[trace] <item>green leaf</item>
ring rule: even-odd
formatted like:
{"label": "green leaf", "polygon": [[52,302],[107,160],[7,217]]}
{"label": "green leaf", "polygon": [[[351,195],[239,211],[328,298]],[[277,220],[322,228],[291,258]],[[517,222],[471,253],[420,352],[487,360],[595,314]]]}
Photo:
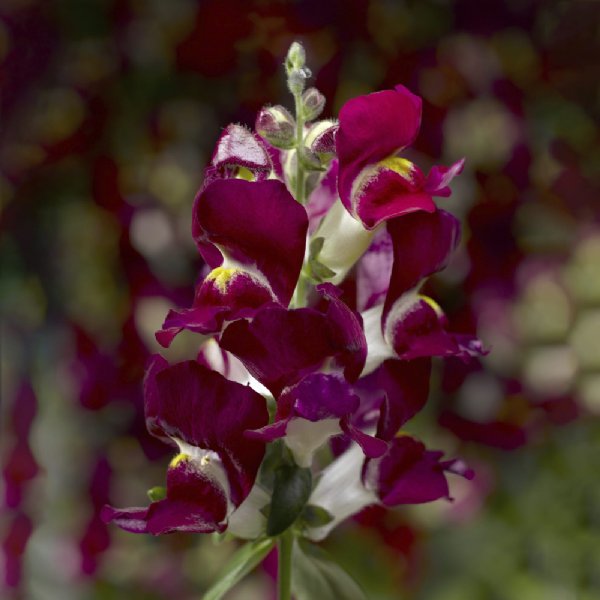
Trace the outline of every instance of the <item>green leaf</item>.
{"label": "green leaf", "polygon": [[331,522],[334,518],[326,509],[316,505],[306,505],[302,511],[301,518],[304,524],[309,527],[320,527],[326,525]]}
{"label": "green leaf", "polygon": [[163,486],[155,486],[147,491],[147,495],[152,502],[158,501],[166,498],[166,488]]}
{"label": "green leaf", "polygon": [[302,469],[294,465],[284,465],[278,467],[276,471],[271,506],[267,522],[267,535],[275,536],[281,533],[294,523],[304,507],[310,495],[312,487],[312,477],[309,469]]}
{"label": "green leaf", "polygon": [[366,596],[356,582],[320,548],[303,540],[295,543],[292,566],[292,590],[296,600],[366,600]]}
{"label": "green leaf", "polygon": [[248,543],[242,547],[235,553],[230,561],[220,575],[218,580],[204,595],[203,600],[218,600],[224,596],[230,589],[238,583],[262,561],[273,547],[275,543],[274,539],[265,538]]}

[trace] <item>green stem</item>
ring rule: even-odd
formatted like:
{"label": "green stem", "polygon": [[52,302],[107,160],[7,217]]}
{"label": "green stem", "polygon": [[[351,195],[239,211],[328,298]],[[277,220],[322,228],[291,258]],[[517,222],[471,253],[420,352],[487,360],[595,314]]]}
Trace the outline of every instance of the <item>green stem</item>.
{"label": "green stem", "polygon": [[278,600],[291,600],[291,578],[292,554],[294,538],[290,527],[279,536],[278,545]]}
{"label": "green stem", "polygon": [[300,154],[304,141],[304,118],[302,106],[302,93],[294,94],[296,118],[296,172],[295,185],[296,199],[300,204],[304,204],[305,200],[305,175]]}

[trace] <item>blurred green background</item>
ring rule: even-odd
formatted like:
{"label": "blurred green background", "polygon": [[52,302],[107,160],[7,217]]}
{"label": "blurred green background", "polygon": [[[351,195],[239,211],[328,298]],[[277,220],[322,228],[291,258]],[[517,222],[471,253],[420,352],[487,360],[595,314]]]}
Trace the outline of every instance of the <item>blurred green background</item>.
{"label": "blurred green background", "polygon": [[[423,166],[467,157],[467,165],[445,205],[464,222],[464,241],[450,268],[429,284],[456,329],[477,329],[492,353],[480,363],[468,366],[449,361],[437,364],[430,405],[410,426],[428,445],[462,455],[478,473],[473,483],[454,482],[455,501],[387,512],[370,508],[332,535],[325,545],[375,599],[454,600],[589,600],[600,597],[600,151],[599,141],[600,3],[592,1],[360,0],[302,1],[248,0],[4,0],[0,8],[1,126],[0,173],[1,415],[0,460],[4,471],[0,535],[4,557],[0,597],[26,600],[198,599],[236,546],[207,536],[135,536],[102,525],[97,514],[106,501],[121,506],[146,504],[145,490],[162,482],[170,451],[145,433],[140,389],[145,359],[158,349],[153,337],[169,306],[187,306],[202,267],[189,233],[192,201],[220,130],[232,121],[250,125],[264,103],[289,103],[281,63],[292,40],[305,44],[314,84],[327,96],[326,116],[334,116],[348,98],[402,83],[424,98],[423,126],[410,157]],[[228,599],[273,598],[273,556]],[[183,336],[169,358],[189,356],[195,340]]]}

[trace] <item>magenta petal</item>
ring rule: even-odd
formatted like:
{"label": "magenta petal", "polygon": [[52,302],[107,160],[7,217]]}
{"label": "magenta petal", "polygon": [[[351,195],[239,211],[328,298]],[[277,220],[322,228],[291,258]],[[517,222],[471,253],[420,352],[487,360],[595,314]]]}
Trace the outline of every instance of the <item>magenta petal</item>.
{"label": "magenta petal", "polygon": [[307,374],[319,368],[327,357],[333,356],[343,349],[338,346],[335,332],[331,323],[326,316],[315,310],[307,308],[294,310],[288,310],[272,305],[260,309],[252,321],[242,320],[235,321],[226,327],[221,338],[221,347],[238,357],[244,364],[251,374],[270,390],[277,398],[284,387],[294,384]]}
{"label": "magenta petal", "polygon": [[363,479],[366,485],[375,491],[384,505],[391,506],[429,502],[441,498],[449,498],[449,490],[444,471],[444,467],[440,462],[441,452],[427,451],[422,443],[408,436],[402,436],[392,440],[388,451],[382,458],[374,460],[366,459],[363,471]]}
{"label": "magenta petal", "polygon": [[434,166],[432,168],[427,176],[425,184],[425,191],[434,196],[448,197],[452,194],[449,185],[454,178],[461,173],[464,167],[465,160],[464,158],[452,164],[450,167],[440,166]]}
{"label": "magenta petal", "polygon": [[227,513],[227,499],[224,491],[219,484],[205,475],[194,465],[194,461],[184,459],[169,467],[167,475],[167,497],[150,505],[147,516],[147,532],[156,535],[179,531],[202,533],[224,530]]}
{"label": "magenta petal", "polygon": [[195,466],[192,460],[184,459],[169,467],[167,475],[167,495],[165,499],[154,502],[147,508],[138,508],[116,509],[108,505],[102,509],[101,517],[104,522],[112,522],[124,530],[134,533],[147,533],[158,535],[179,531],[205,533],[224,530],[226,526],[227,507],[227,499],[224,491],[219,484],[206,476]]}
{"label": "magenta petal", "polygon": [[339,115],[339,127],[336,137],[337,154],[340,161],[340,170],[339,187],[342,201],[348,210],[352,212],[351,192],[354,181],[360,172],[365,166],[376,163],[392,155],[413,142],[419,130],[421,118],[421,99],[399,84],[395,89],[378,92],[349,100],[342,108]]}
{"label": "magenta petal", "polygon": [[422,280],[444,268],[447,264],[460,239],[460,222],[452,215],[442,209],[430,214],[421,212],[408,215],[391,221],[387,223],[387,228],[392,240],[394,259],[384,314],[403,293],[419,285]]}
{"label": "magenta petal", "polygon": [[380,457],[386,453],[388,449],[388,443],[384,440],[378,438],[365,433],[353,425],[347,417],[339,421],[343,432],[356,442],[362,449],[365,455],[370,458],[376,458]]}
{"label": "magenta petal", "polygon": [[164,347],[168,347],[176,335],[183,329],[206,335],[220,332],[224,320],[232,320],[242,315],[251,316],[252,310],[275,300],[269,287],[265,285],[248,273],[240,269],[231,269],[229,273],[219,274],[222,269],[217,268],[206,277],[197,288],[193,308],[169,311],[161,330],[156,333],[157,341]]}
{"label": "magenta petal", "polygon": [[416,180],[410,180],[390,169],[384,168],[378,168],[372,176],[366,176],[366,181],[353,191],[353,214],[358,217],[367,229],[373,229],[383,222],[398,217],[420,211],[433,212],[437,209],[430,194],[422,190],[422,173],[414,166],[412,173]]}
{"label": "magenta petal", "polygon": [[100,515],[102,520],[106,523],[112,522],[122,529],[132,533],[148,533],[147,528],[147,516],[149,507],[142,507],[119,509],[107,505],[102,508]]}
{"label": "magenta petal", "polygon": [[413,303],[402,311],[400,315],[395,315],[391,312],[385,325],[386,334],[397,356],[404,360],[410,360],[421,357],[434,356],[440,356],[444,357],[455,356],[464,359],[473,356],[479,356],[485,352],[480,341],[473,336],[451,334],[445,330],[443,317],[424,298],[416,297]]}
{"label": "magenta petal", "polygon": [[340,298],[343,292],[333,284],[325,283],[316,287],[317,291],[327,302],[326,315],[334,327],[336,345],[340,350],[337,355],[337,360],[344,368],[344,375],[350,381],[355,381],[363,370],[367,355],[367,343],[360,315],[350,309]]}
{"label": "magenta petal", "polygon": [[268,423],[268,414],[264,398],[249,387],[233,382],[193,361],[182,362],[169,367],[156,358],[151,364],[145,383],[146,418],[149,431],[160,438],[175,438],[197,448],[216,452],[221,460],[229,480],[232,503],[236,506],[240,504],[250,491],[264,454],[264,445],[244,438],[242,433],[248,429],[259,429]]}
{"label": "magenta petal", "polygon": [[193,234],[205,259],[212,267],[219,266],[214,262],[216,245],[238,266],[265,278],[279,301],[285,306],[289,303],[299,275],[303,260],[308,220],[305,209],[295,201],[282,182],[274,180],[251,182],[239,179],[216,180],[207,186],[196,199],[194,207]]}

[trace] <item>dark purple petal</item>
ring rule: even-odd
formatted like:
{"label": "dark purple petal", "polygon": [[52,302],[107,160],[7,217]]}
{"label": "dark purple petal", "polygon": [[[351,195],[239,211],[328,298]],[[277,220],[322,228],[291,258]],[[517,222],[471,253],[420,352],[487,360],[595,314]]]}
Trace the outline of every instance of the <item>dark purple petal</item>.
{"label": "dark purple petal", "polygon": [[[395,506],[403,504],[414,504],[428,502],[441,498],[449,498],[449,490],[444,471],[453,469],[454,461],[440,462],[441,452],[428,451],[422,443],[410,436],[402,436],[393,439],[390,443],[390,448],[384,456],[375,460],[367,459],[363,468],[363,480],[366,486],[376,492],[382,503],[387,506]],[[464,470],[458,474],[464,475],[469,473]]]}
{"label": "dark purple petal", "polygon": [[[282,182],[274,180],[251,182],[239,179],[214,181],[205,188],[195,201],[193,221],[193,234],[205,259],[213,268],[217,266],[242,268],[258,279],[264,278],[264,283],[268,284],[281,304],[285,306],[289,303],[299,275],[303,260],[308,220],[305,209],[295,201]],[[217,246],[227,257],[221,257],[221,262],[215,263],[215,250]]]}
{"label": "dark purple petal", "polygon": [[454,216],[442,210],[430,214],[422,212],[412,214],[387,222],[387,228],[392,240],[394,260],[384,314],[399,297],[407,291],[418,286],[422,280],[444,268],[447,264],[460,239],[460,224]]}
{"label": "dark purple petal", "polygon": [[242,315],[252,315],[252,310],[275,300],[271,289],[249,273],[239,269],[225,269],[217,266],[204,280],[197,288],[193,308],[169,311],[161,330],[156,333],[156,338],[163,347],[168,347],[176,335],[183,329],[206,335],[219,332],[225,320],[232,320]]}
{"label": "dark purple petal", "polygon": [[339,344],[339,333],[325,315],[313,309],[306,308],[294,310],[288,310],[272,305],[260,309],[252,321],[242,320],[235,321],[226,327],[221,338],[221,347],[238,357],[254,377],[264,385],[277,397],[284,387],[292,385],[309,373],[318,369],[326,359],[344,350]]}
{"label": "dark purple petal", "polygon": [[474,336],[452,334],[445,330],[445,317],[438,307],[428,298],[420,296],[411,296],[407,298],[401,298],[398,302],[398,308],[393,307],[389,314],[385,323],[385,336],[399,359],[410,360],[421,357],[434,356],[455,356],[465,360],[485,353],[480,341]]}
{"label": "dark purple petal", "polygon": [[375,164],[384,159],[393,155],[413,142],[419,130],[421,118],[421,99],[400,85],[393,90],[387,90],[351,99],[342,108],[339,115],[339,127],[336,137],[337,154],[340,161],[339,189],[342,201],[348,210],[354,215],[354,208],[351,196],[354,183],[359,174],[366,166]]}
{"label": "dark purple petal", "polygon": [[315,422],[321,420],[331,418],[341,418],[352,413],[358,408],[359,398],[353,392],[349,384],[341,376],[334,374],[314,373],[307,376],[294,386],[285,389],[278,400],[278,414],[299,417]]}
{"label": "dark purple petal", "polygon": [[340,299],[342,291],[331,283],[325,283],[316,287],[317,291],[327,302],[326,315],[333,326],[336,346],[340,349],[336,357],[339,363],[344,369],[344,375],[350,381],[357,380],[364,367],[367,355],[367,343],[362,323],[362,318],[357,312],[353,311]]}
{"label": "dark purple petal", "polygon": [[248,429],[259,429],[268,423],[268,414],[264,398],[249,387],[233,382],[193,361],[182,362],[172,366],[165,366],[165,361],[155,357],[150,366],[145,384],[146,419],[149,431],[162,439],[168,438],[180,440],[194,447],[215,452],[222,462],[229,481],[231,502],[237,507],[250,491],[264,454],[264,445],[245,439],[242,433]]}
{"label": "dark purple petal", "polygon": [[433,196],[448,197],[452,194],[449,185],[454,178],[461,173],[464,167],[465,160],[464,158],[454,163],[450,167],[440,166],[434,166],[432,168],[427,176],[424,190]]}

